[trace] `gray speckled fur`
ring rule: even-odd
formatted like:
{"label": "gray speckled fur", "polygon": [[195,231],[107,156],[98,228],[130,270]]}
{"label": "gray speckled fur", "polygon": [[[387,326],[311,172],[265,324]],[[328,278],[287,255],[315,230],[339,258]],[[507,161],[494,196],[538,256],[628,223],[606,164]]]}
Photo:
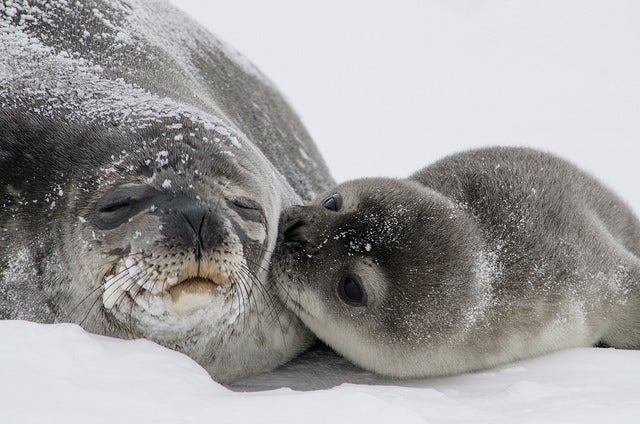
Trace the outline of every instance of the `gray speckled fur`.
{"label": "gray speckled fur", "polygon": [[[281,208],[307,200],[334,183],[325,164],[299,119],[274,87],[251,63],[164,1],[17,1],[0,3],[0,263],[0,318],[52,322],[73,321],[93,332],[121,337],[145,337],[191,355],[219,381],[229,381],[272,368],[293,357],[309,343],[310,333],[269,294],[268,269]],[[175,256],[171,242],[162,240],[167,225],[149,210],[133,217],[131,223],[112,230],[99,229],[90,221],[100,197],[125,184],[147,184],[162,198],[182,198],[219,212],[226,239],[241,241],[245,257],[233,259],[247,269],[240,298],[227,303],[228,311],[217,315],[214,307],[205,318],[160,315],[145,323],[145,314],[117,319],[101,309],[102,281],[115,261],[123,259],[128,251],[149,253],[142,244],[151,242]],[[262,210],[262,221],[247,219],[231,202],[239,196],[258,203]],[[228,316],[234,308],[241,310],[239,320]],[[258,280],[263,286],[250,288]]]}
{"label": "gray speckled fur", "polygon": [[[600,343],[619,348],[640,348],[640,224],[630,209],[610,190],[566,161],[538,151],[518,148],[487,148],[447,157],[403,180],[371,178],[347,182],[319,196],[310,206],[288,208],[283,215],[286,222],[301,220],[306,224],[296,230],[296,236],[308,242],[276,264],[281,276],[281,296],[315,334],[356,364],[382,374],[399,377],[435,376],[479,369],[568,347],[591,346]],[[337,283],[347,271],[360,275],[368,295],[367,306],[349,306],[338,297]],[[339,192],[345,200],[341,210],[334,212],[319,206],[322,199]]]}

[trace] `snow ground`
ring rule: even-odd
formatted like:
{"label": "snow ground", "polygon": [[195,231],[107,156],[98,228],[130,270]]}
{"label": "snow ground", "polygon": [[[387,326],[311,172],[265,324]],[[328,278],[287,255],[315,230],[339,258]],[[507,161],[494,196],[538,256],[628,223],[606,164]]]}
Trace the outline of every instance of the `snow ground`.
{"label": "snow ground", "polygon": [[[330,389],[302,392],[283,389],[245,393],[233,392],[212,381],[203,369],[187,357],[144,340],[127,341],[88,334],[72,324],[45,325],[19,321],[0,322],[0,409],[3,423],[138,423],[340,423],[355,422],[378,423],[600,423],[606,420],[618,423],[636,423],[640,417],[640,356],[637,352],[608,349],[574,349],[470,375],[384,385],[344,384]],[[297,379],[309,378],[309,374],[298,370]]]}
{"label": "snow ground", "polygon": [[[640,26],[640,2],[615,0],[507,1],[448,0],[388,2],[310,2],[239,0],[234,2],[181,0],[174,2],[254,61],[283,91],[303,118],[339,181],[362,176],[388,175],[402,177],[447,154],[472,147],[493,144],[519,144],[551,150],[586,168],[622,195],[636,211],[640,211],[640,190],[635,186],[640,133]],[[640,422],[640,352],[608,349],[574,349],[476,374],[409,382],[384,382],[344,365],[337,374],[330,358],[321,358],[317,370],[298,364],[244,384],[272,388],[285,378],[313,388],[348,382],[330,389],[301,392],[282,389],[245,393],[233,392],[213,382],[201,368],[186,357],[145,341],[124,341],[89,335],[73,325],[49,326],[9,321],[0,322],[0,422],[5,423],[267,423],[271,422],[462,423],[561,423]]]}

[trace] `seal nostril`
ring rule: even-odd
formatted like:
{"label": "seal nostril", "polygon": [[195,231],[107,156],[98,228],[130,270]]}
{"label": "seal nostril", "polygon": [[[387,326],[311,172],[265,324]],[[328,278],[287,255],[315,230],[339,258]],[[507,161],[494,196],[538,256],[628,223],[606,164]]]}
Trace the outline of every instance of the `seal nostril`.
{"label": "seal nostril", "polygon": [[285,239],[290,237],[295,234],[297,234],[296,231],[305,225],[304,221],[303,221],[299,219],[298,220],[294,220],[285,223],[285,227],[283,233]]}
{"label": "seal nostril", "polygon": [[177,197],[168,200],[165,204],[159,205],[158,209],[162,214],[163,225],[162,234],[168,239],[172,241],[170,248],[185,252],[185,254],[192,255],[198,265],[208,253],[220,247],[224,242],[226,228],[221,214],[214,213],[209,206],[193,199],[182,197]]}
{"label": "seal nostril", "polygon": [[300,229],[305,226],[305,222],[299,218],[294,220],[288,221],[283,224],[284,226],[282,233],[281,244],[284,252],[288,252],[300,248],[303,244],[308,243],[304,236],[301,232]]}

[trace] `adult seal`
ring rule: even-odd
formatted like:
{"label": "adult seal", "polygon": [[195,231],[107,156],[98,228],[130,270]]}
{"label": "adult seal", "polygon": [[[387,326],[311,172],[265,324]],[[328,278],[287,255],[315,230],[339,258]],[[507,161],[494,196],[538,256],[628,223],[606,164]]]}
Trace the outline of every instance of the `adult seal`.
{"label": "adult seal", "polygon": [[302,124],[275,88],[253,65],[165,2],[127,1],[38,2],[14,1],[0,4],[0,269],[0,318],[78,323],[91,332],[125,338],[144,337],[192,356],[219,382],[228,382],[281,365],[304,349],[312,337],[274,295],[269,275],[270,258],[276,243],[278,219],[283,208],[309,199],[332,183],[327,168]]}
{"label": "adult seal", "polygon": [[280,291],[287,304],[317,336],[358,365],[381,374],[397,377],[428,377],[476,370],[564,348],[602,344],[619,348],[640,348],[640,225],[631,211],[617,196],[587,174],[559,158],[533,150],[514,148],[494,148],[461,153],[444,159],[405,179],[363,179],[345,183],[321,195],[312,205],[288,208],[283,215],[281,242],[283,256],[273,265],[281,276]]}

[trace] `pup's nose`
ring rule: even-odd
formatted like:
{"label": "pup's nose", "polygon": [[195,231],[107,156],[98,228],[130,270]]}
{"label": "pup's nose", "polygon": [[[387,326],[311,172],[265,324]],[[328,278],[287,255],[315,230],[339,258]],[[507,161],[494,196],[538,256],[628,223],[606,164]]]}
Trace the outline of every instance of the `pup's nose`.
{"label": "pup's nose", "polygon": [[301,229],[306,225],[303,219],[285,214],[282,219],[280,228],[281,228],[279,240],[281,248],[283,254],[289,253],[300,249],[308,242],[302,233]]}

